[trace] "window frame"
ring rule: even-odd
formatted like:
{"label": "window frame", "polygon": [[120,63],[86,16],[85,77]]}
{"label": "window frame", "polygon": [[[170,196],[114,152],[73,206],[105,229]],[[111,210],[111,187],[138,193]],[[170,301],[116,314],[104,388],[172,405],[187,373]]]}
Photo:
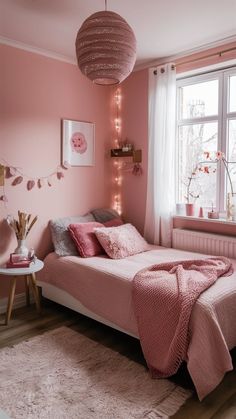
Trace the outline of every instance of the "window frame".
{"label": "window frame", "polygon": [[[228,133],[229,120],[236,120],[236,112],[230,112],[229,105],[230,104],[229,85],[230,76],[236,75],[236,65],[231,66],[233,67],[214,70],[203,73],[181,77],[181,75],[177,78],[176,85],[176,166],[176,202],[180,202],[179,197],[179,184],[180,180],[179,163],[179,127],[196,124],[215,122],[218,124],[218,135],[217,150],[221,150],[227,157]],[[213,80],[218,80],[218,114],[194,118],[181,118],[181,111],[180,102],[181,88],[187,86],[209,81]],[[226,208],[226,195],[227,189],[226,180],[226,176],[223,164],[218,164],[216,175],[216,209],[220,212],[224,212]]]}

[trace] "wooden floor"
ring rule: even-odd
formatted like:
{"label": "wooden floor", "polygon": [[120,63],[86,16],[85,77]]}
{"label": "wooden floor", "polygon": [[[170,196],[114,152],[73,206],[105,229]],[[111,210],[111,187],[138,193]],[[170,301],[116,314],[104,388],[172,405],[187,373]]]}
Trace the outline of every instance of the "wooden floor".
{"label": "wooden floor", "polygon": [[[138,340],[121,333],[76,313],[68,309],[62,307],[47,300],[43,300],[43,312],[41,316],[38,316],[34,306],[26,307],[18,309],[13,312],[12,318],[8,326],[4,326],[4,315],[0,316],[0,348],[13,345],[31,337],[64,325],[78,331],[108,347],[139,363],[145,364],[139,342]],[[214,392],[211,393],[203,402],[199,402],[196,395],[193,390],[193,395],[173,418],[178,419],[236,419],[236,371],[228,372],[223,381]],[[192,382],[184,365],[172,379],[177,383],[187,388],[193,389]],[[235,368],[236,366],[236,349],[232,353]]]}

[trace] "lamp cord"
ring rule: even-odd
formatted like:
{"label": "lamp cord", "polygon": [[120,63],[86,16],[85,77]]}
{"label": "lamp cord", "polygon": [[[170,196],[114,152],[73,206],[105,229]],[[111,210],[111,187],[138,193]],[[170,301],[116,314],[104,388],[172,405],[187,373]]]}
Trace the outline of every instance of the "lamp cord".
{"label": "lamp cord", "polygon": [[105,0],[105,11],[107,11],[107,0]]}

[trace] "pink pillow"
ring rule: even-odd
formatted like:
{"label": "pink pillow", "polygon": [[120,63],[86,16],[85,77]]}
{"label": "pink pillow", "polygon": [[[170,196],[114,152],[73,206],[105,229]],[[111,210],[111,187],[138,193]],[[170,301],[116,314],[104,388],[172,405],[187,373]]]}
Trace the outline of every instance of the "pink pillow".
{"label": "pink pillow", "polygon": [[124,224],[121,218],[119,217],[115,218],[114,218],[103,223],[105,227],[116,227]]}
{"label": "pink pillow", "polygon": [[117,227],[107,227],[95,228],[94,231],[100,243],[110,258],[115,259],[119,259],[139,253],[145,251],[149,249],[149,245],[145,240],[139,233],[133,225],[129,224],[124,224]]}
{"label": "pink pillow", "polygon": [[94,233],[94,228],[103,227],[103,224],[96,222],[90,222],[86,223],[71,224],[67,227],[70,234],[76,245],[77,249],[79,253],[82,257],[90,257],[102,254],[104,254],[104,250],[97,239]]}

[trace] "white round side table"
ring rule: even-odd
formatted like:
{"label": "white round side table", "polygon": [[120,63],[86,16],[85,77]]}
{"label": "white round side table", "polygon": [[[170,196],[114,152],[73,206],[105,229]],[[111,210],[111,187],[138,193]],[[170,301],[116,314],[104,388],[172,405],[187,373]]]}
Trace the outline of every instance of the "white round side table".
{"label": "white round side table", "polygon": [[44,266],[44,262],[36,258],[36,261],[31,263],[30,267],[26,268],[12,268],[0,267],[0,275],[11,276],[11,285],[8,299],[8,303],[6,315],[5,324],[7,325],[10,319],[14,300],[15,293],[16,283],[17,278],[23,276],[25,279],[26,303],[28,306],[30,303],[30,298],[29,287],[31,286],[33,293],[37,309],[40,314],[41,309],[40,304],[40,298],[37,286],[35,273],[41,270]]}

